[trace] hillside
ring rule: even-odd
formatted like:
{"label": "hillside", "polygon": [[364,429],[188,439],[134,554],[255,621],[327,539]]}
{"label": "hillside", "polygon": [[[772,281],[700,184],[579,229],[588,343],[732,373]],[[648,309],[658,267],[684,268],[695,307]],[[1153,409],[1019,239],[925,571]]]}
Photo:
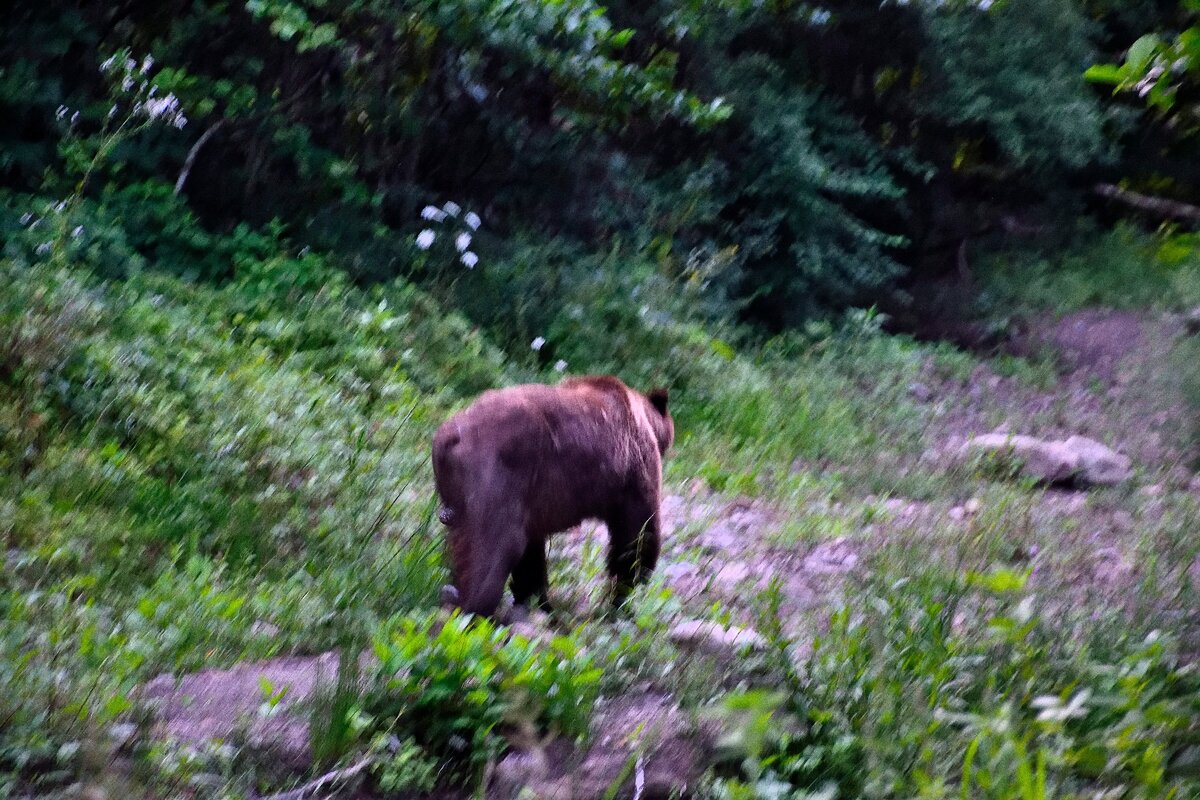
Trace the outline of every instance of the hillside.
{"label": "hillside", "polygon": [[[1061,795],[1087,787],[1188,792],[1199,687],[1190,663],[1200,642],[1192,600],[1197,576],[1195,444],[1182,376],[1195,347],[1178,314],[1092,310],[1031,316],[1024,336],[1040,357],[980,357],[881,334],[869,320],[779,349],[740,353],[706,344],[699,331],[677,334],[691,380],[677,395],[678,446],[669,459],[665,561],[626,618],[611,621],[603,611],[602,528],[559,536],[551,550],[556,615],[505,629],[450,627],[426,639],[444,569],[427,456],[430,431],[450,410],[487,385],[554,376],[515,366],[462,321],[404,283],[364,292],[332,281],[315,290],[208,289],[152,275],[116,284],[8,263],[4,413],[5,653],[5,719],[3,747],[13,792],[133,791],[140,794],[266,791],[373,752],[367,785],[376,793],[489,775],[494,788],[535,779],[507,750],[532,747],[534,730],[570,737],[591,732],[592,751],[551,759],[608,782],[635,751],[663,786],[740,786],[732,776],[870,794],[923,781],[952,785],[963,769],[977,769],[981,786],[1017,785],[1025,765],[1048,771]],[[1002,469],[946,456],[964,437],[999,430],[1057,439],[1079,434],[1107,443],[1133,460],[1129,478],[1112,487],[1040,487]],[[598,742],[647,719],[663,721],[644,752]],[[739,741],[712,752],[714,729],[729,734],[757,720]],[[351,682],[326,682],[370,652]],[[566,697],[530,706],[515,698],[558,691]]]}

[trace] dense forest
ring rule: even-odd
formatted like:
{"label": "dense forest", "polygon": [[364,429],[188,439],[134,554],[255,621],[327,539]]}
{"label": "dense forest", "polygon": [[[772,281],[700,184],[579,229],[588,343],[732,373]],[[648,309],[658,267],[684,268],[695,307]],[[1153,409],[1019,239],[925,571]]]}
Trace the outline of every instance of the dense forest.
{"label": "dense forest", "polygon": [[[266,252],[314,262],[363,285],[401,278],[432,289],[507,344],[560,329],[542,358],[572,353],[570,311],[581,297],[620,308],[634,287],[658,280],[679,303],[674,314],[700,313],[773,332],[851,307],[902,302],[903,289],[955,268],[962,245],[971,253],[1073,223],[1082,213],[1104,223],[1127,211],[1092,194],[1098,182],[1185,202],[1196,197],[1195,104],[1196,36],[1185,3],[1042,0],[986,3],[708,3],[328,3],[324,2],[17,4],[4,26],[1,138],[9,254],[27,258],[45,238],[18,222],[72,196],[81,239],[71,244],[102,277],[122,277],[142,266],[212,282],[239,279]],[[484,268],[469,271],[450,245],[462,228]],[[479,230],[422,210],[447,204],[472,211]],[[424,251],[414,236],[430,224],[443,235]]]}
{"label": "dense forest", "polygon": [[[514,753],[537,753],[544,797],[877,798],[1182,798],[1200,793],[1200,679],[1198,672],[1200,338],[1200,209],[1200,4],[1193,0],[613,0],[176,0],[13,2],[0,32],[0,797],[243,797],[512,795]],[[552,552],[552,585],[567,612],[511,629],[436,611],[446,572],[429,464],[429,436],[440,421],[489,387],[609,372],[638,388],[669,386],[677,433],[664,488],[674,537],[655,579],[615,618],[598,613],[603,558],[587,532]],[[1031,479],[1023,464],[945,461],[946,441],[992,431],[1100,439],[1134,459],[1119,481]],[[211,706],[252,711],[216,741],[156,678],[210,676]],[[615,758],[597,790],[558,794],[548,774],[587,770]],[[699,623],[738,634],[708,653],[685,633]],[[624,750],[610,743],[626,717],[640,724]],[[306,670],[329,657],[337,680],[315,683]],[[661,761],[696,766],[686,777],[656,773]]]}

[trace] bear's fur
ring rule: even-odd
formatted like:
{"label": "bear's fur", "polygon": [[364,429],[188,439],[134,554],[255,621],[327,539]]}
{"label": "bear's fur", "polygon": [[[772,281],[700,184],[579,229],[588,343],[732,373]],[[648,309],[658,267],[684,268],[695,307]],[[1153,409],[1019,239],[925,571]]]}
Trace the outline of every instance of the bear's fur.
{"label": "bear's fur", "polygon": [[485,392],[471,406],[447,420],[434,434],[432,459],[436,489],[441,501],[440,520],[447,526],[453,584],[442,596],[468,612],[489,616],[495,614],[510,575],[515,603],[524,607],[532,601],[548,609],[546,551],[547,538],[591,518],[605,522],[611,539],[607,566],[615,584],[617,603],[622,602],[634,584],[654,570],[660,547],[659,511],[663,458],[675,435],[664,389],[641,394],[611,375],[567,379],[556,386],[532,384]]}

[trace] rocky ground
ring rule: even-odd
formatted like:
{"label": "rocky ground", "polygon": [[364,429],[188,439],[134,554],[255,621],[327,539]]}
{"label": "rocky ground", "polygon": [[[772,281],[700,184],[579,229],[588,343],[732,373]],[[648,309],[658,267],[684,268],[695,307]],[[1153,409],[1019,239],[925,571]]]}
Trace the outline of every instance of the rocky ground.
{"label": "rocky ground", "polygon": [[[1104,600],[1136,606],[1149,552],[1155,554],[1155,581],[1200,582],[1200,563],[1190,539],[1176,532],[1193,517],[1200,484],[1191,468],[1188,412],[1162,378],[1174,342],[1185,333],[1185,320],[1089,310],[1030,328],[1016,346],[1020,353],[1056,367],[1047,385],[982,364],[969,375],[943,375],[931,357],[908,392],[924,411],[923,451],[901,460],[903,468],[943,475],[964,469],[958,454],[969,439],[988,433],[1021,434],[1049,443],[1084,436],[1121,455],[1112,486],[1098,487],[1067,474],[1056,485],[1007,490],[947,479],[944,490],[921,497],[859,493],[852,486],[837,494],[798,495],[782,501],[717,496],[698,486],[674,487],[663,503],[666,543],[656,580],[673,592],[682,609],[670,625],[671,638],[681,650],[717,652],[758,647],[756,601],[772,583],[783,592],[782,614],[790,633],[803,643],[854,580],[884,551],[915,553],[922,558],[961,557],[963,541],[985,539],[1002,524],[1013,563],[1028,564],[1041,591],[1068,605]],[[530,783],[541,797],[598,797],[620,779],[642,797],[664,797],[694,780],[703,767],[713,736],[684,715],[662,686],[647,686],[645,691],[614,700],[597,710],[593,743],[583,752],[561,741],[518,748],[497,765],[490,782],[490,796],[508,798]],[[336,660],[329,655],[286,659],[154,681],[146,695],[158,700],[161,734],[188,743],[233,735],[249,720],[248,741],[299,767],[308,758],[305,716],[288,713],[336,674]],[[552,591],[567,617],[585,615],[601,601],[604,533],[600,526],[587,526],[557,539],[552,548]],[[257,716],[263,678],[276,688],[290,687],[278,714],[266,719]],[[517,629],[534,636],[549,622],[535,618]],[[1193,615],[1179,624],[1200,631],[1200,618]],[[727,620],[711,614],[718,606]]]}

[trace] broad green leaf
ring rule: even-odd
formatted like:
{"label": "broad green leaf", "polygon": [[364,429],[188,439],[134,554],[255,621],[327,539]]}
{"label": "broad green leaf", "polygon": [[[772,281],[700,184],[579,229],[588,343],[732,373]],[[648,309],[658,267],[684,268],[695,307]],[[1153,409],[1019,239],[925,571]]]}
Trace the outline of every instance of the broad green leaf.
{"label": "broad green leaf", "polygon": [[1126,67],[1132,75],[1139,75],[1145,71],[1154,55],[1163,46],[1160,38],[1154,34],[1147,34],[1135,41],[1129,50],[1126,61]]}
{"label": "broad green leaf", "polygon": [[1085,71],[1084,76],[1085,80],[1095,83],[1111,84],[1115,85],[1123,82],[1128,74],[1126,67],[1110,64],[1098,64],[1090,67]]}

